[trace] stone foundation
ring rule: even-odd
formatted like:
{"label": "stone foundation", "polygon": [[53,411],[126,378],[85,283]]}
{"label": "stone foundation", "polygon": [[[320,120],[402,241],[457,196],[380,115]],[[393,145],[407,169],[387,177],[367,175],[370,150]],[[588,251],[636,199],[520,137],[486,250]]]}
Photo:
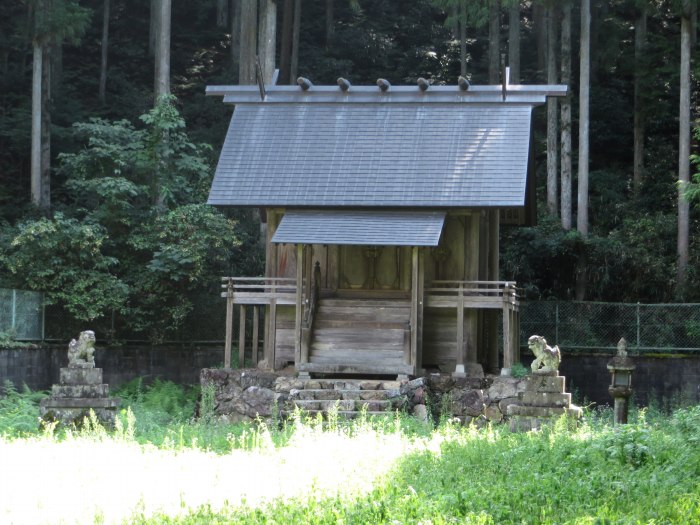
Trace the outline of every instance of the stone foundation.
{"label": "stone foundation", "polygon": [[[401,410],[427,421],[431,417],[436,421],[441,417],[453,418],[463,424],[473,423],[479,426],[532,417],[527,431],[565,412],[577,417],[581,410],[570,405],[570,395],[564,392],[564,377],[542,379],[539,375],[517,378],[501,376],[463,377],[435,374],[410,380],[394,381],[363,379],[302,379],[290,374],[284,375],[257,370],[203,369],[200,376],[203,390],[214,387],[213,414],[218,420],[229,422],[253,421],[257,417],[265,419],[284,417],[297,408],[309,414],[325,413],[332,408],[341,416],[352,418],[362,411],[371,415],[388,414]],[[526,423],[511,426],[512,430],[526,429]]]}

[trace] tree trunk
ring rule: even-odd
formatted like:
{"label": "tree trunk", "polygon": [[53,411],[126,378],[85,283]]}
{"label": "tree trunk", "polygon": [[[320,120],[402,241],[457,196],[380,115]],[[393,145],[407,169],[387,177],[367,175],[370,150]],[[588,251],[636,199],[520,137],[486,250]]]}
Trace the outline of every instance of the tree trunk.
{"label": "tree trunk", "polygon": [[217,27],[222,28],[226,28],[228,21],[228,0],[217,0],[216,9],[216,21]]}
{"label": "tree trunk", "polygon": [[290,83],[295,83],[297,78],[298,70],[299,47],[300,35],[300,24],[302,5],[302,0],[295,0],[293,23],[293,32],[292,49],[290,69],[291,81]]}
{"label": "tree trunk", "polygon": [[106,98],[107,69],[108,53],[109,24],[110,8],[110,0],[104,0],[103,5],[103,18],[102,31],[101,56],[99,87],[98,96],[100,104],[105,104]]}
{"label": "tree trunk", "polygon": [[544,79],[545,75],[544,74],[546,67],[547,35],[547,26],[544,6],[539,1],[533,4],[533,22],[536,34],[537,48],[537,64],[538,78]]}
{"label": "tree trunk", "polygon": [[[558,157],[558,100],[554,97],[549,97],[547,101],[547,203],[548,213],[553,216],[558,216],[558,180],[559,176]],[[552,7],[547,10],[547,32],[548,38],[547,61],[547,83],[552,85],[557,83],[557,21],[556,8]]]}
{"label": "tree trunk", "polygon": [[646,6],[640,7],[635,23],[635,65],[634,88],[634,117],[633,132],[634,136],[633,185],[634,193],[638,195],[640,191],[644,175],[644,152],[645,130],[645,116],[643,112],[641,92],[642,90],[641,86],[642,78],[645,73],[642,67],[647,28],[647,21]]}
{"label": "tree trunk", "polygon": [[241,0],[232,0],[232,4],[230,10],[230,36],[231,68],[234,73],[239,71],[240,46],[241,26]]}
{"label": "tree trunk", "polygon": [[31,199],[33,204],[38,207],[41,207],[42,200],[41,177],[41,162],[42,158],[41,151],[42,100],[43,49],[41,44],[35,40],[33,44],[33,65],[32,88],[32,115],[31,138]]}
{"label": "tree trunk", "polygon": [[280,49],[280,72],[278,82],[280,84],[286,85],[291,83],[290,72],[291,63],[292,43],[294,8],[294,0],[284,0]]}
{"label": "tree trunk", "polygon": [[508,46],[509,52],[510,82],[513,84],[520,84],[520,4],[516,1],[509,9],[509,42]]}
{"label": "tree trunk", "polygon": [[588,235],[588,207],[589,143],[589,108],[590,72],[590,0],[581,0],[581,29],[580,52],[579,113],[579,147],[578,170],[577,228],[584,236]]}
{"label": "tree trunk", "polygon": [[[587,236],[589,231],[588,222],[589,150],[589,108],[590,72],[590,0],[581,0],[580,72],[579,93],[579,139],[577,219],[577,229],[583,236]],[[581,300],[585,299],[586,281],[586,264],[585,253],[580,257],[577,269],[576,299]]]}
{"label": "tree trunk", "polygon": [[500,0],[490,0],[489,5],[489,46],[488,50],[489,64],[489,84],[498,84],[500,81],[500,8],[501,4]]}
{"label": "tree trunk", "polygon": [[467,74],[467,57],[466,44],[467,34],[466,30],[467,14],[467,0],[460,0],[459,11],[459,20],[458,24],[459,28],[460,50],[460,75],[466,78]]}
{"label": "tree trunk", "polygon": [[263,79],[265,83],[270,83],[272,79],[275,67],[276,33],[276,26],[277,12],[275,0],[260,0],[259,8],[260,12],[259,22],[258,49],[258,54],[263,74]]}
{"label": "tree trunk", "polygon": [[689,251],[689,204],[684,196],[685,186],[690,180],[690,68],[691,42],[691,0],[684,0],[681,18],[681,53],[680,76],[679,147],[679,161],[678,218],[677,259],[677,274],[676,293],[677,297],[682,298],[685,292]]}
{"label": "tree trunk", "polygon": [[149,57],[155,57],[156,49],[156,43],[158,32],[158,27],[160,4],[160,0],[150,0],[150,9],[149,32],[149,44],[148,49]]}
{"label": "tree trunk", "polygon": [[43,46],[43,58],[41,98],[42,99],[41,120],[41,197],[40,207],[43,211],[48,212],[51,203],[50,194],[51,180],[50,176],[51,158],[51,69],[51,45],[47,44]]}
{"label": "tree trunk", "polygon": [[156,40],[155,73],[155,105],[161,97],[170,94],[170,53],[171,11],[171,0],[160,0],[159,4],[157,28],[158,32]]}
{"label": "tree trunk", "polygon": [[[571,105],[571,90],[561,101],[561,224],[563,229],[570,230],[572,226],[572,145],[571,128],[572,124]],[[571,2],[568,0],[562,3],[561,46],[561,83],[569,86],[571,82]]]}
{"label": "tree trunk", "polygon": [[325,35],[326,43],[326,48],[330,48],[334,33],[334,0],[326,0],[326,18],[325,22],[326,24],[325,28],[326,36]]}
{"label": "tree trunk", "polygon": [[255,84],[255,59],[257,52],[257,8],[258,0],[241,0],[241,22],[239,76],[239,84],[244,85]]}

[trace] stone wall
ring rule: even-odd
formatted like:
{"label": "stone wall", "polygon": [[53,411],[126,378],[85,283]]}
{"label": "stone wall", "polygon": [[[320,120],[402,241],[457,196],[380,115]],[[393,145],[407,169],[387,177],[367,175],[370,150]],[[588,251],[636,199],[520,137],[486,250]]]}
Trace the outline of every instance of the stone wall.
{"label": "stone wall", "polygon": [[[104,369],[105,381],[114,388],[136,377],[151,379],[159,378],[183,384],[198,384],[200,369],[222,366],[223,358],[223,345],[199,346],[166,346],[132,345],[108,347],[98,345],[95,356],[97,365]],[[632,356],[638,365],[632,380],[637,404],[646,405],[653,398],[670,400],[682,396],[687,402],[700,402],[700,354],[682,355]],[[58,382],[59,370],[67,364],[67,343],[60,345],[44,346],[32,349],[0,349],[0,383],[8,378],[18,387],[25,383],[34,390],[45,390]],[[567,377],[567,391],[572,392],[576,401],[581,402],[585,400],[607,405],[611,401],[607,391],[610,379],[606,364],[612,355],[606,354],[574,354],[564,353],[560,373]],[[529,365],[531,358],[524,355],[523,363]]]}
{"label": "stone wall", "polygon": [[[223,346],[166,346],[132,345],[105,347],[97,345],[95,355],[96,364],[104,370],[104,382],[115,388],[137,377],[141,377],[148,381],[157,378],[168,380],[181,384],[198,384],[200,369],[220,366],[223,361]],[[24,349],[8,349],[0,348],[0,384],[6,380],[11,380],[19,389],[24,383],[33,390],[46,390],[58,383],[60,368],[67,366],[67,344]]]}

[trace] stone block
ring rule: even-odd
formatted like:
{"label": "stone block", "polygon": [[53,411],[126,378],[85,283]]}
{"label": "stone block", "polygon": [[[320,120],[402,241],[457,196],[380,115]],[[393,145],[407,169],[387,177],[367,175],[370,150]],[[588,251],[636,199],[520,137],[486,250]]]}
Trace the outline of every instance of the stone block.
{"label": "stone block", "polygon": [[294,396],[296,399],[307,400],[311,400],[316,399],[316,391],[306,390],[301,390],[297,391],[294,391],[296,395]]}
{"label": "stone block", "polygon": [[523,405],[550,407],[568,407],[571,403],[571,393],[533,392],[529,391],[519,394]]}
{"label": "stone block", "polygon": [[507,416],[522,416],[540,418],[551,418],[560,416],[568,413],[568,409],[559,407],[545,407],[533,406],[509,405],[507,408]]}
{"label": "stone block", "polygon": [[491,402],[496,402],[508,398],[513,398],[518,396],[518,394],[525,391],[527,385],[526,380],[505,376],[499,376],[494,378],[492,383],[487,390],[486,395]]}
{"label": "stone block", "polygon": [[101,368],[60,368],[59,379],[61,385],[98,385],[103,383],[103,372]]}
{"label": "stone block", "polygon": [[253,418],[258,416],[265,417],[269,417],[272,412],[272,407],[275,395],[274,391],[265,387],[252,386],[243,391],[241,400],[245,406],[245,415]]}
{"label": "stone block", "polygon": [[510,405],[516,405],[520,404],[520,399],[516,397],[511,397],[509,398],[505,398],[498,402],[498,406],[502,413],[505,414],[507,413],[507,407]]}
{"label": "stone block", "polygon": [[365,400],[382,400],[387,398],[387,393],[383,390],[375,390],[373,391],[362,391],[360,395],[360,399]]}
{"label": "stone block", "polygon": [[489,421],[497,423],[502,421],[503,417],[503,414],[497,405],[490,405],[484,409],[484,415]]}
{"label": "stone block", "polygon": [[51,393],[52,397],[57,398],[101,398],[109,396],[109,386],[106,384],[92,385],[87,384],[83,385],[53,385]]}
{"label": "stone block", "polygon": [[342,399],[347,400],[357,400],[361,399],[361,391],[359,390],[343,390],[345,391],[341,391]]}
{"label": "stone block", "polygon": [[388,381],[381,383],[379,387],[380,389],[389,390],[398,390],[401,388],[401,384],[403,384],[399,381]]}
{"label": "stone block", "polygon": [[418,420],[424,422],[428,422],[429,418],[429,414],[426,405],[419,404],[414,406],[413,411],[413,416]]}
{"label": "stone block", "polygon": [[365,380],[367,381],[362,381],[359,383],[361,391],[362,390],[375,390],[379,388],[380,383],[381,382],[377,381]]}
{"label": "stone block", "polygon": [[527,391],[537,392],[560,393],[565,393],[565,376],[529,375],[526,379],[527,382],[526,387]]}
{"label": "stone block", "polygon": [[299,390],[304,388],[304,382],[296,377],[280,376],[275,380],[274,389],[278,392],[289,392],[293,389]]}
{"label": "stone block", "polygon": [[355,410],[361,410],[365,407],[368,412],[375,412],[391,410],[391,405],[390,401],[385,400],[383,401],[358,401],[355,406]]}
{"label": "stone block", "polygon": [[339,400],[342,398],[342,394],[340,391],[332,390],[324,390],[320,389],[314,391],[314,398],[320,400]]}
{"label": "stone block", "polygon": [[308,390],[316,390],[321,389],[323,388],[320,382],[316,380],[310,380],[305,382],[304,388]]}
{"label": "stone block", "polygon": [[482,414],[485,407],[483,391],[481,390],[456,390],[452,392],[452,414],[457,416],[466,415],[476,417]]}
{"label": "stone block", "polygon": [[59,399],[53,398],[46,398],[41,401],[40,406],[47,409],[55,408],[80,409],[103,409],[101,408],[108,409],[110,408],[115,409],[120,405],[120,399],[116,398],[103,398],[99,399],[91,398],[63,398]]}

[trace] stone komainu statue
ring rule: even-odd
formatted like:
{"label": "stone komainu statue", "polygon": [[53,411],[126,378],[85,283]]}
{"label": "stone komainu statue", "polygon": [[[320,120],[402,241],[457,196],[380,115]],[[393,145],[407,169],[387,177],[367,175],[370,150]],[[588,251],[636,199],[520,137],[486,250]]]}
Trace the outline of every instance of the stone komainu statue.
{"label": "stone komainu statue", "polygon": [[94,332],[90,330],[87,330],[80,333],[78,340],[73,339],[69,344],[68,349],[68,362],[69,367],[76,366],[94,366],[95,363],[94,358],[95,344],[96,340]]}
{"label": "stone komainu statue", "polygon": [[552,347],[548,346],[545,338],[538,335],[533,335],[528,340],[528,346],[535,356],[535,360],[531,364],[532,371],[551,372],[558,370],[561,360],[561,354],[558,346]]}

